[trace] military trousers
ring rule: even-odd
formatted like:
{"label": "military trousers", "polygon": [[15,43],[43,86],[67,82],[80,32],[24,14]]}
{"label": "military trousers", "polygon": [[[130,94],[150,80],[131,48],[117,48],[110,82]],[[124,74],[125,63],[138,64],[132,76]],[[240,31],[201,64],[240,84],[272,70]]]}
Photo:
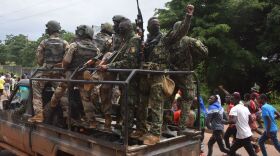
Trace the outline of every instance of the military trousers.
{"label": "military trousers", "polygon": [[151,124],[149,132],[154,135],[158,136],[161,134],[161,130],[163,119],[163,110],[164,102],[166,98],[163,91],[163,82],[164,76],[162,75],[152,75],[150,76],[142,77],[140,81],[140,91],[141,89],[140,96],[140,103],[138,107],[138,111],[137,115],[138,115],[137,119],[139,119],[138,123],[140,127],[144,130],[146,130],[146,120],[147,118],[148,106],[151,110]]}
{"label": "military trousers", "polygon": [[[44,106],[42,97],[43,89],[44,89],[46,84],[49,83],[51,83],[52,87],[56,88],[58,85],[58,83],[56,82],[41,81],[33,80],[32,83],[33,99],[33,103],[34,113],[35,115],[43,112],[43,106]],[[36,75],[35,74],[35,78],[50,78],[59,79],[63,77],[62,74],[56,72],[56,73],[51,72],[47,72],[42,74],[40,73]]]}
{"label": "military trousers", "polygon": [[[112,103],[112,99],[113,85],[111,84],[94,84],[94,86],[91,92],[94,110],[96,111],[100,110],[104,115],[111,115]],[[115,79],[115,77],[112,73],[96,72],[96,73],[92,75],[91,79],[94,80],[100,81],[113,80]],[[99,108],[98,105],[98,104],[100,104]]]}
{"label": "military trousers", "polygon": [[182,95],[181,99],[178,99],[178,102],[181,108],[181,111],[179,123],[179,128],[183,129],[186,128],[187,121],[190,114],[190,108],[193,100],[195,96],[195,86],[192,79],[192,75],[171,75],[170,77],[175,83],[175,91],[180,90],[181,90],[182,94]]}
{"label": "military trousers", "polygon": [[[76,85],[79,89],[80,94],[82,103],[84,108],[84,112],[88,121],[90,121],[94,120],[95,114],[94,108],[91,99],[91,91],[88,91],[84,89],[84,85],[82,84],[78,84]],[[67,83],[63,82],[61,82],[56,89],[52,97],[51,102],[51,106],[54,107],[56,106],[61,99],[63,95],[64,95],[67,88]],[[75,77],[78,79],[82,79],[84,77],[80,76]],[[68,73],[66,77],[67,77],[71,74]],[[69,108],[69,105],[68,106]]]}

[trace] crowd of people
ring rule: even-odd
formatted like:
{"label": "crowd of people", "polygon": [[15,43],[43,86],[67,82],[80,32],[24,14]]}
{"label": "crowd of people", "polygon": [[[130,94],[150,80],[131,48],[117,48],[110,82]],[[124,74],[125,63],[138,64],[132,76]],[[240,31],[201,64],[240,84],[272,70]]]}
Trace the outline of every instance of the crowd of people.
{"label": "crowd of people", "polygon": [[13,91],[15,86],[18,81],[18,79],[15,74],[11,73],[0,73],[0,99],[3,96],[7,97],[6,98],[10,96],[11,92],[12,91]]}
{"label": "crowd of people", "polygon": [[[277,151],[280,153],[280,143],[278,142],[277,135],[278,127],[277,129],[276,119],[280,118],[280,114],[270,103],[269,105],[269,100],[266,94],[259,94],[257,85],[251,88],[252,93],[245,93],[243,99],[238,91],[231,94],[225,90],[222,86],[218,87],[226,94],[225,99],[225,104],[226,108],[224,108],[219,101],[217,95],[211,95],[208,100],[209,105],[207,111],[201,111],[205,112],[206,120],[206,127],[212,131],[212,135],[208,142],[208,156],[211,156],[213,152],[213,145],[217,142],[220,150],[224,153],[231,156],[236,156],[236,151],[242,147],[244,147],[250,156],[255,156],[261,151],[264,156],[267,156],[267,152],[265,146],[265,142],[270,138],[272,142]],[[252,136],[254,132],[261,136],[257,138]],[[224,125],[228,125],[226,131],[224,131]],[[230,144],[230,137],[232,137],[232,141]]]}

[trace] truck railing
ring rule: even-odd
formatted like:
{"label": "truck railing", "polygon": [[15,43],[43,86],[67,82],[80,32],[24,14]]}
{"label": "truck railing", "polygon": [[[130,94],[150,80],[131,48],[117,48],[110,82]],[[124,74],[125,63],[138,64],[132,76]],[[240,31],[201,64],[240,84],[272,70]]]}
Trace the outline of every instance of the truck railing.
{"label": "truck railing", "polygon": [[[118,73],[116,74],[126,73],[127,75],[126,79],[124,80],[99,81],[93,80],[83,80],[75,79],[77,74],[81,72],[78,69],[74,70],[69,78],[62,79],[46,78],[36,78],[36,75],[41,72],[54,71],[58,71],[65,72],[64,68],[60,68],[46,69],[39,68],[35,70],[30,79],[30,84],[32,89],[32,81],[40,81],[61,82],[66,82],[68,85],[68,89],[70,89],[73,84],[73,83],[94,84],[108,84],[119,85],[123,87],[124,88],[122,94],[123,98],[124,96],[123,104],[125,112],[124,125],[123,133],[120,135],[124,134],[123,139],[123,149],[128,152],[128,138],[129,140],[128,133],[128,103],[127,105],[128,96],[127,91],[131,81],[135,76],[137,74],[146,75],[150,74],[155,75],[153,74],[162,75],[193,75],[194,78],[196,82],[196,96],[198,97],[200,96],[199,89],[199,80],[195,72],[193,71],[171,71],[167,70],[161,71],[148,70],[138,69],[108,69],[104,72]],[[71,130],[71,107],[69,107],[68,114],[68,130]],[[86,68],[85,70],[91,71],[93,72],[99,70],[96,68]],[[200,110],[200,106],[198,103],[198,115],[199,117],[201,112]],[[200,122],[198,122],[198,124],[197,129],[200,130]],[[31,88],[31,99],[32,97],[32,90]]]}

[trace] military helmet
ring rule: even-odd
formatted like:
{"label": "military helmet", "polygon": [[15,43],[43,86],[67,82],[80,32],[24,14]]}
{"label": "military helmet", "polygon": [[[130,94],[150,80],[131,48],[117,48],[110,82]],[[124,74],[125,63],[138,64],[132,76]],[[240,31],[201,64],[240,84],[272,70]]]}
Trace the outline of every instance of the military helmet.
{"label": "military helmet", "polygon": [[173,26],[173,30],[177,30],[181,24],[183,22],[181,21],[177,21]]}
{"label": "military helmet", "polygon": [[119,23],[125,19],[126,19],[124,16],[120,15],[115,15],[116,16],[113,16],[112,20],[114,21],[112,22],[116,22]]}
{"label": "military helmet", "polygon": [[109,33],[112,34],[113,32],[113,28],[112,24],[108,23],[102,23],[101,26],[101,32]]}
{"label": "military helmet", "polygon": [[133,31],[133,26],[130,20],[128,19],[127,19],[123,21],[119,24],[119,29],[120,33],[125,34],[123,33],[128,33]]}
{"label": "military helmet", "polygon": [[52,20],[48,22],[47,21],[46,28],[47,26],[46,33],[51,34],[57,32],[59,32],[61,29],[60,23],[56,21]]}
{"label": "military helmet", "polygon": [[77,36],[81,38],[88,38],[93,39],[94,32],[93,28],[87,25],[81,25],[77,27],[76,32],[75,30],[76,36]]}

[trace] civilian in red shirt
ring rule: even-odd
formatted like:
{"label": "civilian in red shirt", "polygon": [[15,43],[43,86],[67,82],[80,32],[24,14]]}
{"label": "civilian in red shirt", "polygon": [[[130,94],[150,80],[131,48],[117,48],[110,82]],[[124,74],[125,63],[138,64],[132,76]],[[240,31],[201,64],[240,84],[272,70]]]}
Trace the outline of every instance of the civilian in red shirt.
{"label": "civilian in red shirt", "polygon": [[[237,130],[234,124],[230,124],[227,129],[224,135],[224,140],[227,148],[230,148],[230,144],[229,139],[232,135],[233,139],[234,141],[236,136]],[[234,93],[232,97],[229,93],[229,95],[226,95],[225,99],[226,105],[227,103],[227,108],[226,110],[229,115],[230,110],[235,106],[233,102],[233,99],[235,95],[234,96]]]}

